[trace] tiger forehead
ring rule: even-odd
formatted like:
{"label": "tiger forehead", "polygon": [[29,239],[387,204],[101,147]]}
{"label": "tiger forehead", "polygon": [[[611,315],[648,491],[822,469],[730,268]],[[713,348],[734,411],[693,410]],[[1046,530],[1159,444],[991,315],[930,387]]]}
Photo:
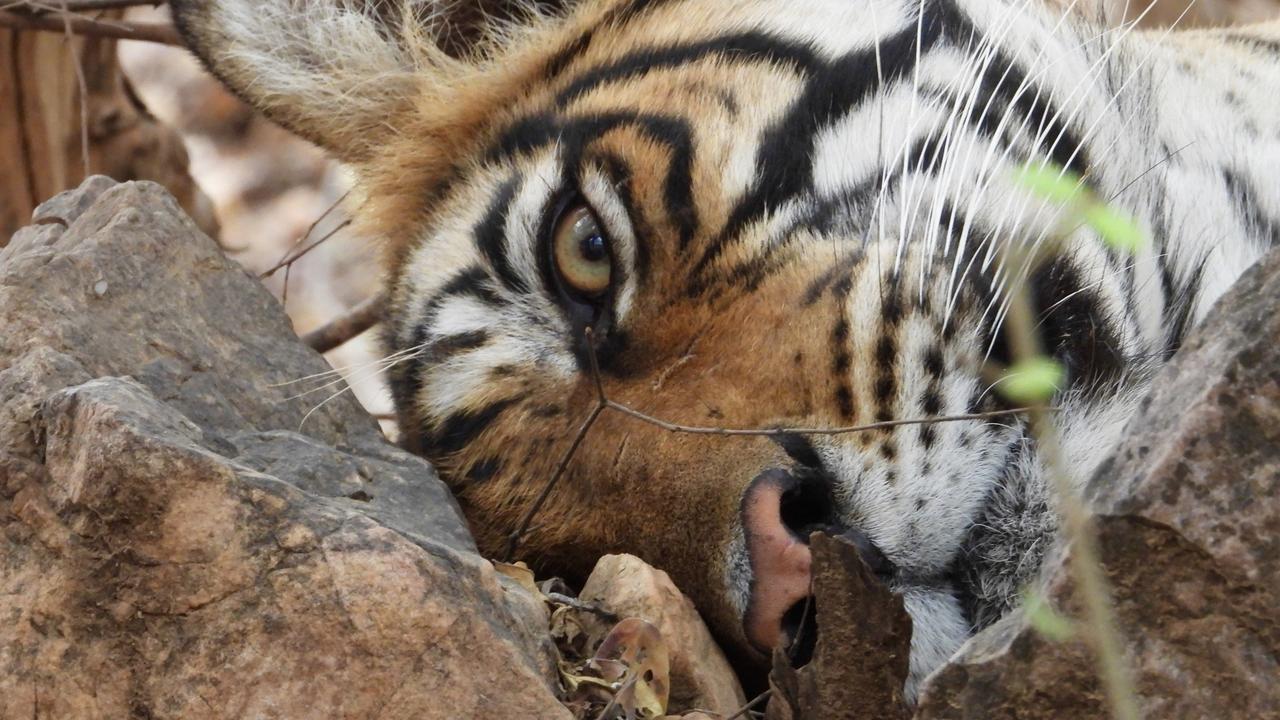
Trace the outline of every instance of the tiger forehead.
{"label": "tiger forehead", "polygon": [[[602,104],[616,110],[631,95],[640,107],[661,107],[660,86],[638,90],[632,81],[662,71],[697,66],[701,85],[716,84],[723,99],[726,87],[767,96],[766,90],[779,91],[773,72],[811,72],[822,62],[823,39],[814,37],[813,14],[836,14],[831,23],[838,27],[856,16],[843,4],[825,4],[806,13],[811,19],[791,18],[772,0],[706,3],[695,0],[627,1],[594,0],[579,4],[567,23],[543,22],[495,46],[490,61],[473,67],[460,66],[452,71],[467,76],[449,85],[450,127],[482,130],[489,140],[532,116],[564,112],[586,96],[602,94]],[[873,40],[841,29],[838,49]],[[484,128],[468,127],[477,113],[488,120]],[[903,13],[883,11],[886,23]],[[413,132],[400,132],[406,142],[415,142]],[[439,108],[432,107],[427,115],[439,116]],[[838,50],[828,46],[828,57]]]}
{"label": "tiger forehead", "polygon": [[[633,3],[598,3],[577,12],[570,28],[547,26],[508,49],[506,58],[469,71],[469,79],[455,83],[446,103],[436,95],[424,96],[414,117],[402,120],[395,137],[366,168],[366,205],[362,218],[376,236],[388,238],[393,276],[407,261],[421,229],[454,212],[446,200],[485,165],[503,164],[553,146],[563,149],[566,173],[577,173],[583,160],[626,159],[620,174],[638,183],[640,201],[657,196],[643,192],[646,184],[686,185],[690,197],[681,203],[698,209],[713,226],[721,220],[730,199],[745,191],[753,175],[756,139],[800,96],[799,72],[817,62],[803,46],[774,39],[757,28],[769,15],[763,11],[736,22],[754,28],[725,36],[722,11],[693,12],[676,22],[663,13],[697,3],[654,3],[640,14]],[[687,244],[693,231],[687,227],[681,240]],[[743,3],[744,7],[763,7],[768,3]]]}

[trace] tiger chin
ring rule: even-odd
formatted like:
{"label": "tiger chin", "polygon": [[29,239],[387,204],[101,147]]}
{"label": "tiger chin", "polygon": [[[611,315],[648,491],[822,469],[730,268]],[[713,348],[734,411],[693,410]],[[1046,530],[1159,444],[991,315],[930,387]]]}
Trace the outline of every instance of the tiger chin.
{"label": "tiger chin", "polygon": [[[546,3],[174,0],[175,21],[192,48],[217,76],[266,115],[344,160],[359,179],[359,222],[386,245],[389,305],[384,334],[404,444],[433,461],[456,493],[483,551],[497,555],[541,491],[604,392],[609,400],[671,423],[710,428],[832,428],[913,418],[988,415],[845,434],[787,433],[764,436],[679,433],[616,411],[600,414],[522,540],[521,553],[547,571],[580,578],[604,552],[631,552],[671,573],[742,668],[758,667],[787,634],[809,591],[808,533],[819,529],[851,539],[880,578],[902,597],[914,624],[908,696],[970,636],[1011,608],[1054,539],[1056,523],[1037,447],[1020,415],[990,416],[1008,406],[982,368],[1009,359],[1001,331],[1011,285],[1027,281],[1045,346],[1068,371],[1052,403],[1073,481],[1084,482],[1114,444],[1155,370],[1214,301],[1280,234],[1277,25],[1208,32],[1105,31],[1088,19],[1031,3],[979,0],[586,0],[551,9]],[[1011,179],[1026,164],[1061,168],[1139,224],[1152,242],[1132,255],[1116,252]],[[1032,271],[1004,259],[1052,240],[1058,253]]]}

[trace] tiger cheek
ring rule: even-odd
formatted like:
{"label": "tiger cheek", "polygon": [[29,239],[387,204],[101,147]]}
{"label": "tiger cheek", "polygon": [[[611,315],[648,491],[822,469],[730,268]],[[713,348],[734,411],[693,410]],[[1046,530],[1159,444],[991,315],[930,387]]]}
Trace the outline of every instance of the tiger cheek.
{"label": "tiger cheek", "polygon": [[744,491],[761,469],[786,463],[785,454],[765,438],[733,438],[679,434],[616,414],[604,416],[582,447],[571,481],[551,517],[568,517],[578,537],[562,536],[556,547],[546,547],[551,556],[560,557],[585,549],[598,554],[623,552],[633,554],[669,574],[722,636],[734,638],[742,621],[728,594],[728,558],[738,532],[740,507]]}

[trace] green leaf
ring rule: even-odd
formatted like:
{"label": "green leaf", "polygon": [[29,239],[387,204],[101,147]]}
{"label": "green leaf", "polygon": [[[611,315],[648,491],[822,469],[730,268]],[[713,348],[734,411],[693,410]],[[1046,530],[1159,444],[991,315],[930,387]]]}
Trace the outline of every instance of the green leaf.
{"label": "green leaf", "polygon": [[1074,204],[1087,199],[1087,192],[1083,186],[1081,178],[1073,172],[1067,171],[1053,164],[1029,164],[1022,167],[1015,176],[1015,180],[1032,192],[1048,200],[1064,204]]}
{"label": "green leaf", "polygon": [[1129,253],[1135,253],[1145,245],[1145,237],[1134,220],[1103,204],[1095,203],[1086,208],[1083,213],[1085,220],[1107,244],[1118,250]]}
{"label": "green leaf", "polygon": [[1033,628],[1049,640],[1055,642],[1063,642],[1072,638],[1075,633],[1075,627],[1071,620],[1060,614],[1050,606],[1046,600],[1037,593],[1030,591],[1024,591],[1022,610]]}
{"label": "green leaf", "polygon": [[1058,389],[1065,375],[1065,371],[1061,364],[1046,356],[1039,356],[1015,363],[1005,373],[998,386],[1002,394],[1013,401],[1030,403],[1048,400]]}

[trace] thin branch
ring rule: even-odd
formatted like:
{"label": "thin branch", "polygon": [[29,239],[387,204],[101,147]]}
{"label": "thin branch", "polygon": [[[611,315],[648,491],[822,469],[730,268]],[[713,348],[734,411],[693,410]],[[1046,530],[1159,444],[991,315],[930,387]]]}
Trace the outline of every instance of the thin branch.
{"label": "thin branch", "polygon": [[8,11],[0,11],[0,26],[18,30],[66,33],[114,39],[143,41],[183,47],[183,41],[174,28],[168,24],[135,22],[114,20],[108,22],[77,16],[60,17],[51,14],[35,15],[20,14]]}
{"label": "thin branch", "polygon": [[282,260],[267,270],[260,274],[260,279],[265,279],[281,269],[294,264],[315,249],[326,242],[353,223],[352,219],[348,218],[342,222],[318,240],[295,254]]}
{"label": "thin branch", "polygon": [[71,58],[78,87],[78,104],[80,124],[79,134],[83,176],[87,178],[91,173],[89,134],[88,87],[81,55],[76,46],[71,42],[73,35],[70,25],[71,16],[65,0],[62,0],[62,9],[68,13],[63,15],[63,21],[64,33],[66,41],[65,46]]}
{"label": "thin branch", "polygon": [[725,720],[734,720],[745,715],[762,702],[770,698],[774,691],[770,689],[763,692],[750,701],[744,706],[725,718]]}
{"label": "thin branch", "polygon": [[[1062,520],[1064,533],[1071,546],[1069,558],[1071,572],[1084,600],[1086,619],[1084,626],[1098,664],[1098,671],[1113,718],[1117,720],[1138,720],[1140,713],[1133,681],[1126,665],[1109,586],[1101,565],[1096,534],[1090,513],[1067,472],[1057,428],[1049,418],[1048,407],[1042,402],[1033,405],[1029,413],[1030,427],[1045,469],[1050,478]],[[1014,361],[1028,360],[1043,354],[1036,329],[1036,316],[1025,277],[1011,295],[1006,327]]]}
{"label": "thin branch", "polygon": [[564,473],[591,428],[608,405],[599,376],[598,363],[594,352],[592,328],[588,326],[585,330],[587,353],[592,375],[596,380],[597,402],[579,428],[570,446],[562,457],[556,469],[534,502],[528,509],[515,530],[509,538],[503,554],[504,562],[512,562],[523,536],[527,533],[534,518],[546,501]]}
{"label": "thin branch", "polygon": [[342,345],[376,325],[382,318],[386,303],[386,296],[380,293],[355,306],[345,313],[319,328],[308,333],[302,338],[305,343],[320,353],[326,353]]}
{"label": "thin branch", "polygon": [[[294,262],[288,259],[292,253],[311,236],[318,226],[322,222],[334,212],[345,200],[351,194],[349,190],[336,200],[319,216],[312,222],[305,232],[298,236],[290,247],[285,251],[276,267],[267,273],[260,276],[264,278],[276,270],[282,265],[287,266]],[[284,284],[283,297],[287,300],[289,281],[289,274],[287,269]]]}
{"label": "thin branch", "polygon": [[[591,379],[596,390],[596,403],[578,430],[571,445],[561,459],[554,472],[509,538],[502,557],[504,562],[512,562],[515,552],[535,517],[545,503],[563,475],[592,426],[605,410],[614,410],[626,416],[671,432],[702,435],[771,437],[793,434],[828,435],[847,434],[887,429],[902,426],[985,419],[1026,413],[1031,409],[1026,407],[973,414],[889,421],[837,428],[808,428],[734,429],[683,425],[662,420],[611,400],[606,396],[594,346],[592,328],[588,327],[584,330],[586,351]],[[1045,408],[1046,413],[1055,408]]]}
{"label": "thin branch", "polygon": [[[149,6],[150,7],[157,7],[164,4],[165,0],[65,0],[58,3],[59,9],[71,12],[87,12]],[[37,15],[45,11],[33,2],[22,3],[29,8],[27,11]]]}
{"label": "thin branch", "polygon": [[549,592],[544,595],[549,600],[555,603],[568,606],[573,609],[596,615],[607,622],[616,623],[621,619],[618,615],[594,603],[585,602],[577,598],[554,592]]}
{"label": "thin branch", "polygon": [[[716,427],[683,425],[659,419],[608,399],[606,403],[608,408],[641,421],[675,433],[707,435],[762,437],[775,437],[791,435],[837,435],[882,430],[905,426],[975,420],[984,420],[1007,416],[1025,414],[1032,410],[1030,406],[969,414],[895,420],[832,428],[806,427],[796,427],[765,429],[737,429]],[[1051,412],[1057,409],[1047,408]]]}

